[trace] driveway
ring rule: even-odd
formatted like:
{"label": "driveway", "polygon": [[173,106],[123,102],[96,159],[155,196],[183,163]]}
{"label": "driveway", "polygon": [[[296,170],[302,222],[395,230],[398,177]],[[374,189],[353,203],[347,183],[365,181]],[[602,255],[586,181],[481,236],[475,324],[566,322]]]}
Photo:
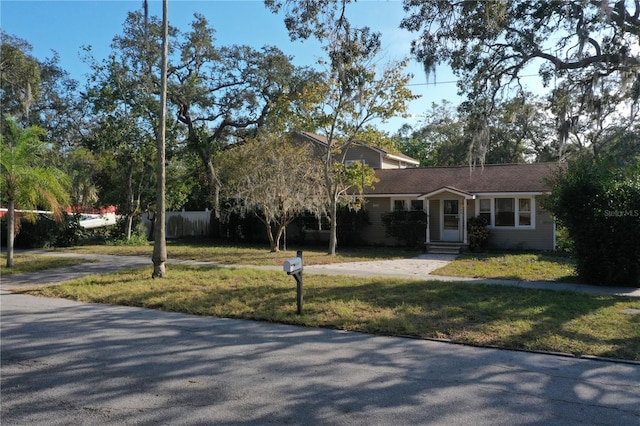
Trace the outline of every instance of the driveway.
{"label": "driveway", "polygon": [[457,255],[437,254],[424,254],[414,258],[373,261],[341,263],[322,265],[314,265],[305,267],[305,272],[333,275],[383,276],[390,276],[421,279],[428,279],[428,275],[434,271],[446,265],[458,257]]}
{"label": "driveway", "polygon": [[444,343],[247,321],[194,316],[136,308],[78,303],[66,300],[41,298],[4,292],[1,297],[0,322],[2,340],[0,369],[2,393],[1,425],[175,425],[243,424],[428,425],[640,425],[640,365],[472,347]]}

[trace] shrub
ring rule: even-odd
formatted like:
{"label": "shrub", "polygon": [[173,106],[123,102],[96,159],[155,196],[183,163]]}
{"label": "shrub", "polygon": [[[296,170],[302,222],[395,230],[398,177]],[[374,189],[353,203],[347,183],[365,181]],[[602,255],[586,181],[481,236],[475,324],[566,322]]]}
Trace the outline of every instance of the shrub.
{"label": "shrub", "polygon": [[486,218],[479,216],[468,218],[467,225],[469,244],[469,250],[473,252],[485,249],[488,244],[490,234],[487,227],[488,225]]}
{"label": "shrub", "polygon": [[581,279],[589,283],[601,285],[639,285],[640,267],[638,261],[640,256],[640,170],[636,167],[625,170],[611,167],[602,161],[583,158],[569,164],[566,170],[558,170],[552,180],[552,194],[544,200],[543,207],[553,212],[561,225],[567,228],[569,236],[574,242],[578,273]]}
{"label": "shrub", "polygon": [[[51,216],[44,214],[38,214],[34,221],[28,220],[24,217],[20,219],[20,229],[15,238],[14,245],[15,248],[29,249],[59,247],[67,247],[76,245],[81,241],[86,238],[86,233],[79,223],[79,219],[77,216],[64,213],[64,221],[58,224]],[[3,220],[2,229],[6,229],[6,220]],[[2,244],[6,244],[5,239]]]}
{"label": "shrub", "polygon": [[123,216],[117,220],[115,225],[97,229],[103,229],[103,235],[106,235],[106,242],[113,245],[132,246],[144,246],[148,245],[149,241],[147,234],[148,232],[146,227],[140,218],[133,218],[131,237],[127,240],[126,235],[126,218]]}
{"label": "shrub", "polygon": [[338,236],[338,244],[342,246],[355,246],[363,244],[364,239],[362,234],[370,223],[368,213],[365,209],[354,210],[343,206],[338,208],[337,212]]}
{"label": "shrub", "polygon": [[556,231],[556,250],[558,253],[573,254],[575,253],[575,244],[570,236],[567,228],[563,226],[559,226]]}
{"label": "shrub", "polygon": [[426,233],[426,214],[423,210],[411,211],[397,210],[383,214],[381,218],[386,230],[386,235],[390,237],[394,237],[402,244],[410,248],[416,248],[423,245]]}

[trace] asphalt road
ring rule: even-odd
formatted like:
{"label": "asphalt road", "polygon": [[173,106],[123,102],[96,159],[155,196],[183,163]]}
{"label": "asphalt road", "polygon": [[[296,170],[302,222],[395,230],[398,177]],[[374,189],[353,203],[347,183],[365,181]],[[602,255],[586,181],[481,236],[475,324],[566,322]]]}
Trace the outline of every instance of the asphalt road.
{"label": "asphalt road", "polygon": [[79,303],[3,292],[0,298],[1,344],[1,425],[163,425],[266,424],[397,425],[640,425],[640,365],[462,346],[444,343],[236,320],[201,317],[136,308]]}

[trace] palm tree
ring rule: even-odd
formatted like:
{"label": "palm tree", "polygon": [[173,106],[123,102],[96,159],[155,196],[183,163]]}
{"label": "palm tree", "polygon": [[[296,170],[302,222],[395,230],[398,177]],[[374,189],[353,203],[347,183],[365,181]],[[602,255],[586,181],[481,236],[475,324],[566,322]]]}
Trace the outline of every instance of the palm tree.
{"label": "palm tree", "polygon": [[[7,268],[13,267],[13,248],[15,235],[19,229],[16,220],[15,209],[34,210],[41,207],[53,211],[56,220],[63,220],[63,206],[69,202],[69,196],[67,189],[70,180],[60,169],[45,166],[46,145],[40,139],[44,134],[44,130],[36,126],[32,126],[25,129],[21,128],[12,117],[7,117],[3,126],[3,131],[0,135],[0,188],[2,201],[7,203]],[[29,217],[35,219],[35,215],[25,215]]]}

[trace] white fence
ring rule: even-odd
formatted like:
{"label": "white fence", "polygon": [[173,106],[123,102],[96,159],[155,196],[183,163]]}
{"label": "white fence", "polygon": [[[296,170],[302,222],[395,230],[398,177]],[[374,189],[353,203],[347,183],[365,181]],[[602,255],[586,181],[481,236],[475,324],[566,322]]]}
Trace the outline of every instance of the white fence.
{"label": "white fence", "polygon": [[[176,238],[188,236],[208,236],[210,232],[210,223],[211,211],[207,209],[204,211],[181,211],[173,212],[167,211],[165,215],[166,234],[166,238]],[[149,229],[151,228],[151,222],[147,213],[142,215],[142,219],[146,227]]]}

